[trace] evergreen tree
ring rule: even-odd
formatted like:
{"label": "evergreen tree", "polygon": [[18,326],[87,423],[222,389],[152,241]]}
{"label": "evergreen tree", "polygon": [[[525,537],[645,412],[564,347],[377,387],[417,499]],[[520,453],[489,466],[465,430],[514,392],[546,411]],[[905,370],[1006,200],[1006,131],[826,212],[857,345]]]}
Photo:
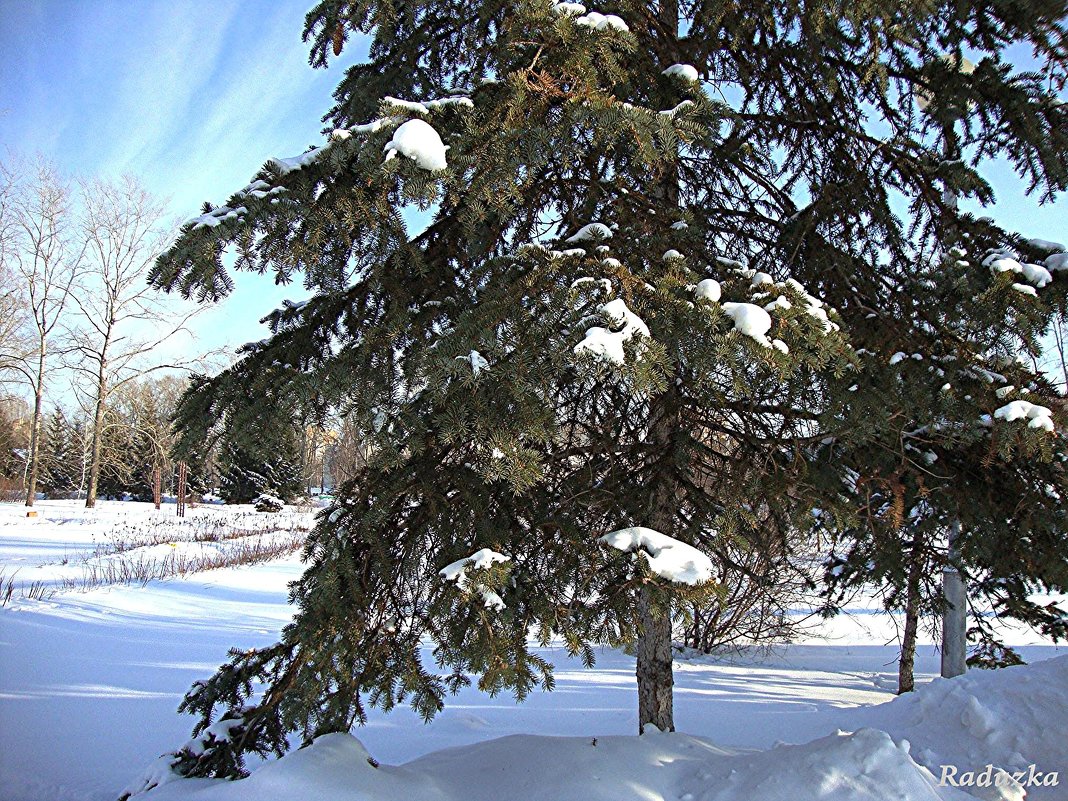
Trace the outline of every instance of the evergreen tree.
{"label": "evergreen tree", "polygon": [[49,418],[45,433],[42,454],[41,490],[53,498],[67,498],[77,490],[81,471],[81,457],[79,445],[76,441],[76,433],[62,410],[56,409]]}
{"label": "evergreen tree", "polygon": [[187,435],[179,452],[180,456],[195,463],[209,441],[218,454],[219,495],[228,503],[250,503],[266,492],[289,503],[304,492],[301,427],[298,417],[291,403],[280,401],[265,405],[251,392],[240,391],[240,400],[224,413],[214,435],[200,423],[195,436],[188,436],[194,430],[189,424],[189,409],[196,409],[195,414],[208,414],[204,422],[215,420],[195,402],[197,391],[203,391],[203,386],[195,382],[185,399],[185,405],[180,422],[185,421]]}
{"label": "evergreen tree", "polygon": [[[95,439],[99,449],[99,473],[96,490],[100,496],[108,500],[122,500],[134,495],[137,464],[135,431],[131,428],[125,410],[112,398],[96,417],[95,422],[101,432]],[[89,445],[86,451],[87,461],[91,461],[94,436],[88,431]],[[87,493],[91,482],[91,475],[87,469],[86,480]]]}
{"label": "evergreen tree", "polygon": [[[1040,266],[998,251],[972,263],[959,251],[927,268],[916,267],[913,291],[874,327],[854,326],[856,340],[871,336],[862,350],[862,363],[848,411],[858,419],[859,436],[826,443],[820,457],[841,464],[847,475],[837,491],[853,514],[819,521],[838,535],[839,554],[828,564],[830,608],[849,588],[871,584],[884,588],[887,607],[905,612],[898,690],[913,689],[912,662],[920,616],[944,614],[941,580],[944,567],[959,567],[972,582],[971,602],[980,610],[1025,621],[1055,639],[1068,636],[1068,613],[1060,604],[1036,604],[1031,598],[1033,591],[1062,592],[1068,587],[1068,526],[1061,505],[1068,452],[1063,436],[1052,434],[1063,400],[1035,366],[1020,360],[1019,355],[1036,355],[1052,308],[1048,303],[1064,304],[1065,285]],[[985,654],[1003,652],[984,616],[976,615],[973,633]],[[960,556],[951,556],[946,538],[958,529]],[[1031,276],[1030,281],[1006,267],[1012,263]]]}
{"label": "evergreen tree", "polygon": [[[523,697],[538,684],[552,687],[551,667],[528,647],[528,633],[559,637],[590,662],[590,643],[638,640],[639,722],[671,729],[671,610],[709,595],[707,584],[658,568],[658,545],[709,547],[722,537],[742,537],[769,508],[786,532],[806,524],[814,492],[838,480],[839,462],[814,458],[817,443],[842,438],[857,418],[840,403],[836,376],[856,365],[821,294],[852,316],[899,293],[924,242],[940,237],[947,205],[932,186],[950,182],[960,195],[988,193],[974,169],[935,152],[933,125],[912,107],[917,88],[942,103],[941,85],[961,83],[986,102],[974,139],[979,157],[1003,150],[1025,174],[1053,191],[1065,185],[1066,114],[1037,78],[1012,75],[1000,58],[1006,43],[1027,40],[1063,74],[1063,3],[1037,4],[1025,14],[996,3],[915,7],[907,3],[731,6],[626,1],[590,14],[577,4],[440,2],[415,5],[328,0],[306,18],[314,65],[323,66],[354,31],[372,35],[370,62],[350,69],[335,95],[330,142],[297,158],[270,160],[247,188],[188,223],[151,276],[159,287],[214,301],[232,289],[221,252],[236,243],[239,269],[271,270],[283,282],[299,271],[314,297],[270,314],[271,339],[252,347],[235,366],[187,394],[180,415],[183,439],[203,443],[210,423],[299,398],[313,412],[339,405],[368,432],[370,462],[321,519],[307,547],[308,570],[292,592],[299,612],[275,646],[239,654],[184,699],[205,748],[182,751],[176,769],[187,775],[240,775],[244,752],[282,752],[292,731],[305,739],[364,720],[367,702],[389,708],[406,699],[428,718],[474,672],[482,689]],[[623,558],[601,534],[640,525],[661,534],[627,544],[647,558]],[[990,53],[966,82],[940,55],[964,46]],[[435,210],[427,229],[410,235],[399,211],[407,204]],[[422,637],[433,639],[441,676],[419,660]],[[1005,238],[992,229],[978,247]],[[894,197],[913,203],[904,216]]]}

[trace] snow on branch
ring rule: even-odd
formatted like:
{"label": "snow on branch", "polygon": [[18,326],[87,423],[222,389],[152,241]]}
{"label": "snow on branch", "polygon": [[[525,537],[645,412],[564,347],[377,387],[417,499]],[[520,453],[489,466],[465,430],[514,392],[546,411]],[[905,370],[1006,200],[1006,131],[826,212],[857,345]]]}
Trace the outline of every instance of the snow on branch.
{"label": "snow on branch", "polygon": [[697,585],[710,581],[713,576],[713,566],[709,557],[694,547],[653,529],[637,526],[614,531],[600,537],[598,541],[619,551],[641,553],[646,559],[649,569],[658,576],[677,583]]}
{"label": "snow on branch", "polygon": [[630,340],[636,333],[648,338],[651,334],[644,320],[629,309],[624,300],[619,298],[601,306],[598,311],[621,328],[618,332],[597,326],[588,329],[583,340],[574,347],[575,354],[589,353],[598,358],[621,365],[625,362],[624,343]]}
{"label": "snow on branch", "polygon": [[411,119],[398,127],[391,140],[385,147],[387,162],[398,153],[413,160],[420,168],[431,171],[442,170],[447,167],[446,154],[448,147],[442,141],[436,130],[426,122],[420,119]]}
{"label": "snow on branch", "polygon": [[445,581],[454,581],[460,590],[478,593],[482,597],[485,607],[500,611],[505,608],[504,602],[496,592],[481,584],[469,585],[468,571],[474,569],[487,569],[496,563],[510,561],[510,557],[488,548],[483,548],[469,556],[455,561],[440,570],[439,574]]}
{"label": "snow on branch", "polygon": [[1015,400],[997,409],[994,413],[994,418],[1004,420],[1008,422],[1023,419],[1029,420],[1028,426],[1031,428],[1040,429],[1051,432],[1055,429],[1052,417],[1052,412],[1049,408],[1022,400]]}

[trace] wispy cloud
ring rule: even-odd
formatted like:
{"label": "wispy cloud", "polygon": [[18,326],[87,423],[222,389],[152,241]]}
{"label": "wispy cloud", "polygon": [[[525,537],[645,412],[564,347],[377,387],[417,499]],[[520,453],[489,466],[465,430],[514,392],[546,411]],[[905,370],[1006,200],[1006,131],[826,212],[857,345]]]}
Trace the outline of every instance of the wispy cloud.
{"label": "wispy cloud", "polygon": [[137,44],[128,48],[108,77],[113,80],[118,91],[109,109],[109,121],[102,127],[107,133],[107,141],[101,143],[99,170],[106,172],[152,172],[161,153],[186,137],[197,121],[191,118],[205,92],[210,92],[212,78],[217,72],[229,38],[232,21],[241,8],[238,2],[205,4],[188,2],[165,6],[153,6],[148,19],[138,20],[145,25],[143,32],[127,31],[138,38]]}

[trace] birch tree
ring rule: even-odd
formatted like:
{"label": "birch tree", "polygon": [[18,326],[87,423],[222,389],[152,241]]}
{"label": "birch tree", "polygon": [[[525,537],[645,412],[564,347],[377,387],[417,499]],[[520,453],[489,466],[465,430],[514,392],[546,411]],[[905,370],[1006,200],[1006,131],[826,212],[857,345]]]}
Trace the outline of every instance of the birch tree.
{"label": "birch tree", "polygon": [[33,408],[26,472],[25,505],[33,507],[40,470],[41,431],[51,360],[58,341],[62,341],[65,320],[84,259],[85,243],[81,237],[72,185],[61,177],[53,166],[41,160],[26,165],[2,167],[5,185],[3,240],[0,250],[0,271],[12,277],[16,284],[6,301],[23,314],[1,324],[9,329],[10,337],[3,345],[12,348],[2,356],[4,365],[20,376],[30,389]]}
{"label": "birch tree", "polygon": [[80,322],[71,335],[72,366],[91,427],[86,508],[94,508],[104,455],[104,440],[109,396],[126,385],[162,370],[184,370],[200,363],[198,357],[189,355],[191,335],[188,325],[198,308],[177,308],[174,302],[161,296],[147,284],[146,274],[168,237],[163,205],[131,177],[112,182],[96,181],[84,184],[84,220],[82,230],[85,243],[83,290],[74,297]]}

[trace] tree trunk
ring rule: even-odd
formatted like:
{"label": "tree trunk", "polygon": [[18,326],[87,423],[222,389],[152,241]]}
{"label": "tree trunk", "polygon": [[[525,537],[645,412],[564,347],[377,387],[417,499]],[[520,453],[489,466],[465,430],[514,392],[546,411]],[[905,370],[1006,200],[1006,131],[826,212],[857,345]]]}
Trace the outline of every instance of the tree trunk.
{"label": "tree trunk", "polygon": [[[674,731],[673,704],[672,621],[671,607],[657,609],[652,602],[652,588],[645,587],[639,592],[638,605],[639,626],[636,668],[639,704],[639,734],[648,723],[663,731]],[[652,401],[649,439],[655,446],[654,451],[662,460],[671,461],[673,439],[679,426],[679,395],[673,381],[662,395]],[[667,464],[659,468],[651,483],[649,526],[670,537],[675,534],[678,491],[677,480],[671,472],[673,465]],[[678,0],[660,0],[656,14],[659,51],[666,55],[677,52],[679,7]],[[675,164],[670,164],[652,189],[654,196],[676,207],[679,200],[679,181]]]}
{"label": "tree trunk", "polygon": [[[648,723],[662,731],[674,731],[673,710],[672,618],[670,608],[656,608],[652,601],[652,589],[647,586],[640,590],[638,601],[639,626],[636,669],[639,705],[639,734]],[[649,527],[669,536],[674,536],[678,487],[670,465],[661,465],[651,482]],[[673,385],[652,404],[655,414],[649,438],[656,447],[654,451],[662,457],[671,455],[673,448],[672,442],[678,427],[678,394]]]}
{"label": "tree trunk", "polygon": [[912,542],[909,567],[906,582],[905,622],[899,664],[898,695],[913,691],[915,687],[914,666],[918,628],[920,594],[919,590],[922,566],[919,551],[919,534],[915,534]]}
{"label": "tree trunk", "polygon": [[102,432],[104,416],[106,395],[106,378],[105,367],[102,362],[98,378],[97,394],[94,413],[89,480],[85,508],[95,508],[101,464],[102,444]]}
{"label": "tree trunk", "polygon": [[645,725],[652,724],[662,731],[674,731],[673,704],[672,624],[669,610],[655,610],[650,597],[651,589],[644,586],[639,593],[639,621],[641,632],[638,639],[637,658],[637,667],[639,714],[639,733],[644,732]]}
{"label": "tree trunk", "polygon": [[954,521],[950,530],[948,548],[948,563],[943,570],[943,594],[948,606],[943,617],[941,667],[941,676],[948,678],[961,675],[966,671],[967,591],[964,581],[957,567],[960,559],[959,543],[960,525],[959,521]]}
{"label": "tree trunk", "polygon": [[28,472],[27,476],[25,505],[31,508],[34,504],[40,469],[40,444],[41,425],[43,414],[43,403],[46,354],[44,341],[42,342],[38,363],[38,369],[34,389],[35,400],[31,426],[31,435],[28,458]]}

